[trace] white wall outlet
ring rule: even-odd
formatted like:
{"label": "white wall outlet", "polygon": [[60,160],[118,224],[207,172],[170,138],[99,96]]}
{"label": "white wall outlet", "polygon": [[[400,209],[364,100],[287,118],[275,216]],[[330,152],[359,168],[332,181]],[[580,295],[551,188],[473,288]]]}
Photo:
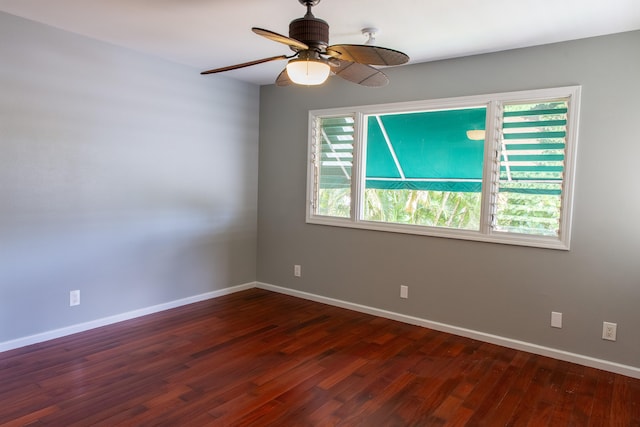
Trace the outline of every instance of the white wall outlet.
{"label": "white wall outlet", "polygon": [[552,312],[551,315],[551,327],[558,328],[562,328],[562,313],[558,312]]}
{"label": "white wall outlet", "polygon": [[70,291],[70,297],[69,302],[70,306],[75,306],[80,305],[80,290],[72,290],[74,291]]}
{"label": "white wall outlet", "polygon": [[402,285],[400,287],[400,297],[406,299],[408,298],[408,286]]}
{"label": "white wall outlet", "polygon": [[301,277],[301,265],[294,265],[294,276],[297,277]]}
{"label": "white wall outlet", "polygon": [[606,340],[615,341],[616,341],[617,329],[617,324],[615,323],[607,322],[603,322],[603,330],[602,339]]}

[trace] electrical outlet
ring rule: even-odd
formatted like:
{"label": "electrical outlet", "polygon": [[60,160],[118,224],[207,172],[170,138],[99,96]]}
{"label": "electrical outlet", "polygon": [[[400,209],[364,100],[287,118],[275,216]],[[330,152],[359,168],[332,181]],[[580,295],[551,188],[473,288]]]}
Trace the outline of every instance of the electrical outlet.
{"label": "electrical outlet", "polygon": [[402,285],[400,287],[400,297],[404,299],[407,299],[408,297],[408,286]]}
{"label": "electrical outlet", "polygon": [[607,322],[603,322],[603,330],[602,339],[612,341],[616,341],[617,329],[617,324],[615,323]]}
{"label": "electrical outlet", "polygon": [[301,277],[301,265],[294,265],[294,276],[297,277]]}
{"label": "electrical outlet", "polygon": [[551,327],[558,328],[562,328],[562,313],[558,312],[552,312],[551,315]]}
{"label": "electrical outlet", "polygon": [[70,295],[69,304],[71,306],[75,306],[80,305],[80,290],[72,290],[74,291],[70,291]]}

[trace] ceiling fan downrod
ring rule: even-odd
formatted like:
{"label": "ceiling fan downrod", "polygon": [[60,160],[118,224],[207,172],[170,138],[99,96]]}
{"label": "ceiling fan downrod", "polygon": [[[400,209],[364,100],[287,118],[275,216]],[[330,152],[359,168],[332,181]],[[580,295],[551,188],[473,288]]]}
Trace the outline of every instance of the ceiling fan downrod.
{"label": "ceiling fan downrod", "polygon": [[300,3],[307,8],[307,12],[306,13],[305,18],[314,18],[314,16],[311,11],[312,7],[317,5],[320,1],[321,0],[299,0]]}

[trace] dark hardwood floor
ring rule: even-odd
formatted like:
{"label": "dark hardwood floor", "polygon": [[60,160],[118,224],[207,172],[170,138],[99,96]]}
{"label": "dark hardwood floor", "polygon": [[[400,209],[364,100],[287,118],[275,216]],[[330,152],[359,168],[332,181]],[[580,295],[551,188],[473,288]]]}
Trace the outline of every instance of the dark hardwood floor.
{"label": "dark hardwood floor", "polygon": [[257,289],[230,295],[0,354],[0,425],[105,426],[269,426],[581,426],[640,426],[640,380],[338,308]]}

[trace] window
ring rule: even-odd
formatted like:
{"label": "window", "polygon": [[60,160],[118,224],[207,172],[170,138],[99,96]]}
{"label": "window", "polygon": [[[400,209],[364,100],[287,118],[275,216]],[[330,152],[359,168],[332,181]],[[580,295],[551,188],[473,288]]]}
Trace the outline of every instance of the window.
{"label": "window", "polygon": [[562,249],[569,249],[573,182],[580,87],[561,88],[405,103],[310,111],[310,131],[307,221],[312,223]]}

